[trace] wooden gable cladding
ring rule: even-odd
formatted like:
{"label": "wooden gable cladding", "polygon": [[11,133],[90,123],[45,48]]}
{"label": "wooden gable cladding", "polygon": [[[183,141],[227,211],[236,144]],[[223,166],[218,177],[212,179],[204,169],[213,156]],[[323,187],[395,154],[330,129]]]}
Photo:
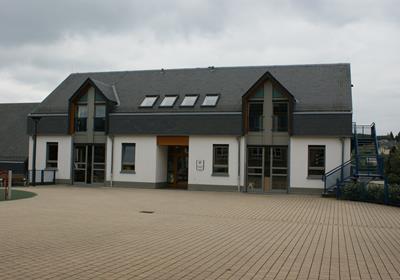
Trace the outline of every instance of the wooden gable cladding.
{"label": "wooden gable cladding", "polygon": [[189,144],[189,137],[187,136],[157,136],[157,145],[166,146],[188,146]]}

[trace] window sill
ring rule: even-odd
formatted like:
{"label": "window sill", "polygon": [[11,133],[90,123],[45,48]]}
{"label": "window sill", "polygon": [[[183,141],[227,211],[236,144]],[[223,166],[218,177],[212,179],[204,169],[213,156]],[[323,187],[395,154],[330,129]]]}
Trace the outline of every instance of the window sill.
{"label": "window sill", "polygon": [[306,179],[311,180],[321,180],[323,179],[323,175],[310,175],[306,177],[308,178]]}
{"label": "window sill", "polygon": [[212,173],[211,176],[218,177],[229,177],[229,174],[227,173]]}
{"label": "window sill", "polygon": [[123,174],[136,174],[136,171],[134,170],[121,170],[120,173]]}

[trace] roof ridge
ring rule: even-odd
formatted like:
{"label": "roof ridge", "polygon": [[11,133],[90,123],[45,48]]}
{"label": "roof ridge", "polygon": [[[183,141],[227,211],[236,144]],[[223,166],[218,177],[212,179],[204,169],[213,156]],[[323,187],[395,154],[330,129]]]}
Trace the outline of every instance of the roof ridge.
{"label": "roof ridge", "polygon": [[71,74],[76,75],[83,75],[113,73],[117,74],[118,73],[146,72],[167,71],[175,71],[194,70],[227,69],[246,69],[252,68],[256,69],[263,68],[270,68],[274,67],[278,68],[283,67],[304,67],[327,66],[346,66],[351,64],[348,62],[340,62],[336,63],[325,63],[303,64],[286,64],[264,65],[254,65],[232,66],[219,66],[197,67],[170,68],[149,69],[133,70],[117,70],[113,71],[81,72],[76,72]]}

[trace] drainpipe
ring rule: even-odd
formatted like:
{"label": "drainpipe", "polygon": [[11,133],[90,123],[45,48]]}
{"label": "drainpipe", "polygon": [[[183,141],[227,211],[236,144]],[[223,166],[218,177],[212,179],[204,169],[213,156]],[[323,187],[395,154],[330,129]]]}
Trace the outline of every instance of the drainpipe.
{"label": "drainpipe", "polygon": [[237,137],[238,145],[238,176],[237,181],[238,179],[237,184],[238,192],[240,192],[241,178],[241,137],[239,136]]}
{"label": "drainpipe", "polygon": [[344,156],[345,142],[345,138],[343,137],[340,138],[341,142],[342,149],[341,158],[341,180],[343,183],[344,175],[344,171],[343,167],[344,163]]}
{"label": "drainpipe", "polygon": [[110,187],[113,187],[113,169],[114,163],[113,165],[114,157],[114,136],[111,136],[111,155],[110,172]]}
{"label": "drainpipe", "polygon": [[[36,163],[37,137],[37,129],[38,123],[41,117],[35,116],[30,118],[34,121],[34,125],[33,142],[33,147],[32,164],[32,186],[36,186]],[[29,174],[28,175],[29,177]]]}

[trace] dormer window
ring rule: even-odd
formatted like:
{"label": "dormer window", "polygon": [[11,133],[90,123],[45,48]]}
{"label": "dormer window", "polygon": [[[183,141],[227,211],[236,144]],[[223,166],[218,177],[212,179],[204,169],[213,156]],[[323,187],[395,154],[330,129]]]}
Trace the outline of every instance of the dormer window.
{"label": "dormer window", "polygon": [[160,107],[173,107],[178,97],[178,96],[174,95],[176,96],[165,96],[160,105]]}
{"label": "dormer window", "polygon": [[142,102],[140,106],[140,107],[149,108],[153,107],[158,98],[158,96],[146,96]]}
{"label": "dormer window", "polygon": [[206,96],[202,104],[202,106],[207,107],[215,107],[219,99],[219,95],[213,94],[215,95],[206,95]]}
{"label": "dormer window", "polygon": [[183,100],[180,106],[183,107],[193,107],[195,104],[198,98],[198,95],[186,95]]}

